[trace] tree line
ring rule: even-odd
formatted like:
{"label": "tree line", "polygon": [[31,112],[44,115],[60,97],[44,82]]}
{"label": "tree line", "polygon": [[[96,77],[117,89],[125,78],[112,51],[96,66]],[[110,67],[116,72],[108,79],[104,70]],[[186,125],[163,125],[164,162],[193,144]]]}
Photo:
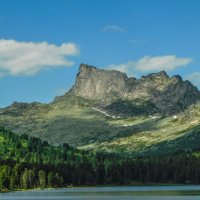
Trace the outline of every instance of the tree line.
{"label": "tree line", "polygon": [[199,151],[187,153],[180,153],[177,155],[169,155],[161,157],[128,158],[102,153],[86,152],[75,149],[66,144],[58,147],[52,146],[47,143],[37,138],[29,138],[25,135],[19,136],[12,133],[1,128],[0,133],[0,190],[7,190],[20,189],[55,187],[65,187],[71,185],[93,185],[114,184],[118,185],[146,183],[163,183],[200,184],[200,155]]}

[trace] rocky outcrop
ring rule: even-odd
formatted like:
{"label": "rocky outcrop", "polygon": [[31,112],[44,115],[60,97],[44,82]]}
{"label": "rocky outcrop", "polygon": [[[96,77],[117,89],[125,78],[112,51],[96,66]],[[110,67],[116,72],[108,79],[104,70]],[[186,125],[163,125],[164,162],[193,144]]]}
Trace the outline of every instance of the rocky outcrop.
{"label": "rocky outcrop", "polygon": [[109,102],[114,99],[123,98],[121,97],[125,96],[128,91],[128,85],[129,80],[126,74],[115,70],[110,70],[98,69],[95,67],[83,64],[82,65],[81,63],[79,72],[77,75],[76,82],[75,84],[69,92],[69,94],[83,97],[88,99],[92,99],[99,100],[102,102]]}
{"label": "rocky outcrop", "polygon": [[177,75],[175,76],[169,77],[166,72],[162,71],[158,73],[153,73],[146,76],[142,76],[140,80],[133,77],[128,78],[126,74],[115,70],[109,70],[99,69],[95,67],[84,64],[81,64],[79,72],[77,75],[76,83],[69,92],[68,94],[83,97],[87,99],[92,99],[97,101],[102,104],[108,105],[120,99],[127,100],[134,102],[140,102],[144,103],[144,101],[149,102],[157,108],[161,114],[166,115],[173,114],[179,112],[183,110],[187,107],[197,102],[200,98],[200,94],[199,90],[188,81],[183,81],[181,77]]}

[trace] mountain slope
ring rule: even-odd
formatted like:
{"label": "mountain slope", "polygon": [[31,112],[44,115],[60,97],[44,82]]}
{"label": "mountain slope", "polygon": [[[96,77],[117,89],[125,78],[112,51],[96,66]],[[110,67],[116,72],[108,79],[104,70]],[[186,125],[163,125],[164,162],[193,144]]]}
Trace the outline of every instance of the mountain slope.
{"label": "mountain slope", "polygon": [[124,153],[130,155],[144,155],[161,153],[165,154],[185,150],[198,148],[200,146],[196,141],[199,136],[200,114],[200,102],[199,104],[200,93],[197,88],[188,81],[183,81],[180,76],[169,77],[165,72],[156,73],[145,76],[138,80],[134,78],[129,78],[123,73],[113,70],[104,70],[86,65],[81,65],[77,78],[76,83],[68,93],[60,97],[56,97],[54,101],[49,104],[33,103],[29,104],[25,103],[14,103],[10,106],[0,110],[0,125],[18,134],[26,134],[46,140],[50,143],[55,145],[65,143],[84,149],[90,149],[118,153]]}

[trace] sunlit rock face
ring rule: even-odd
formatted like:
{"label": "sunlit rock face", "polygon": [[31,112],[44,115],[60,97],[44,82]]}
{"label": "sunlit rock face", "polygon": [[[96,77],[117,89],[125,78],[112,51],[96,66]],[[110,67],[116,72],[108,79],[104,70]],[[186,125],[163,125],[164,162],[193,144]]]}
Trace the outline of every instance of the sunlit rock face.
{"label": "sunlit rock face", "polygon": [[133,102],[137,102],[137,104],[146,102],[153,104],[162,114],[173,114],[181,111],[192,104],[196,103],[200,98],[200,93],[196,87],[192,85],[189,81],[183,81],[181,77],[177,75],[170,77],[163,71],[157,73],[153,73],[146,76],[142,76],[140,80],[133,77],[128,78],[126,74],[115,70],[109,70],[99,69],[95,67],[81,63],[80,67],[75,84],[69,92],[70,95],[80,96],[87,99],[91,99],[96,100],[103,104],[107,105],[112,103],[119,99],[128,100]]}
{"label": "sunlit rock face", "polygon": [[116,98],[120,98],[124,97],[127,93],[129,88],[127,84],[128,84],[129,80],[125,73],[122,73],[118,71],[114,70],[110,70],[98,69],[95,67],[83,64],[81,64],[80,67],[79,74],[78,72],[76,82],[75,84],[69,93],[74,95],[79,96],[86,98],[99,100],[103,102],[106,102],[112,100]]}

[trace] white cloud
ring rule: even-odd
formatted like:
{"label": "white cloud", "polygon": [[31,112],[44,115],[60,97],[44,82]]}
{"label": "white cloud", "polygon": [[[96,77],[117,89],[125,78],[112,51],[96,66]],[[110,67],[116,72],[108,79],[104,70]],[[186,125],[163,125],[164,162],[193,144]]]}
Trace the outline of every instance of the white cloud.
{"label": "white cloud", "polygon": [[189,75],[185,77],[185,79],[190,81],[196,85],[196,86],[200,86],[200,72],[195,72],[191,74],[189,74]]}
{"label": "white cloud", "polygon": [[130,61],[126,63],[117,65],[111,64],[113,65],[108,66],[108,68],[115,69],[120,71],[125,72],[129,75],[131,75],[140,72],[155,72],[164,70],[167,71],[172,71],[178,68],[179,67],[184,66],[192,62],[192,58],[189,57],[185,58],[180,58],[174,55],[167,55],[165,56],[157,56],[153,57],[149,56],[145,56],[142,58],[136,61]]}
{"label": "white cloud", "polygon": [[124,28],[117,25],[108,25],[104,27],[102,31],[105,32],[126,32],[128,31]]}
{"label": "white cloud", "polygon": [[149,56],[146,56],[138,60],[135,64],[135,68],[139,71],[147,72],[150,71],[158,71],[163,70],[170,71],[174,70],[179,67],[182,66],[186,65],[192,62],[192,58],[179,58],[174,55],[168,55],[164,56],[157,56],[153,57]]}
{"label": "white cloud", "polygon": [[75,64],[67,57],[79,55],[79,49],[77,45],[73,43],[63,43],[62,45],[58,46],[54,44],[49,44],[46,42],[41,42],[37,43],[31,42],[18,42],[14,40],[8,40],[0,39],[0,74],[8,75],[21,76],[25,76],[34,75],[38,72],[44,69],[59,67],[65,66],[69,67]]}

